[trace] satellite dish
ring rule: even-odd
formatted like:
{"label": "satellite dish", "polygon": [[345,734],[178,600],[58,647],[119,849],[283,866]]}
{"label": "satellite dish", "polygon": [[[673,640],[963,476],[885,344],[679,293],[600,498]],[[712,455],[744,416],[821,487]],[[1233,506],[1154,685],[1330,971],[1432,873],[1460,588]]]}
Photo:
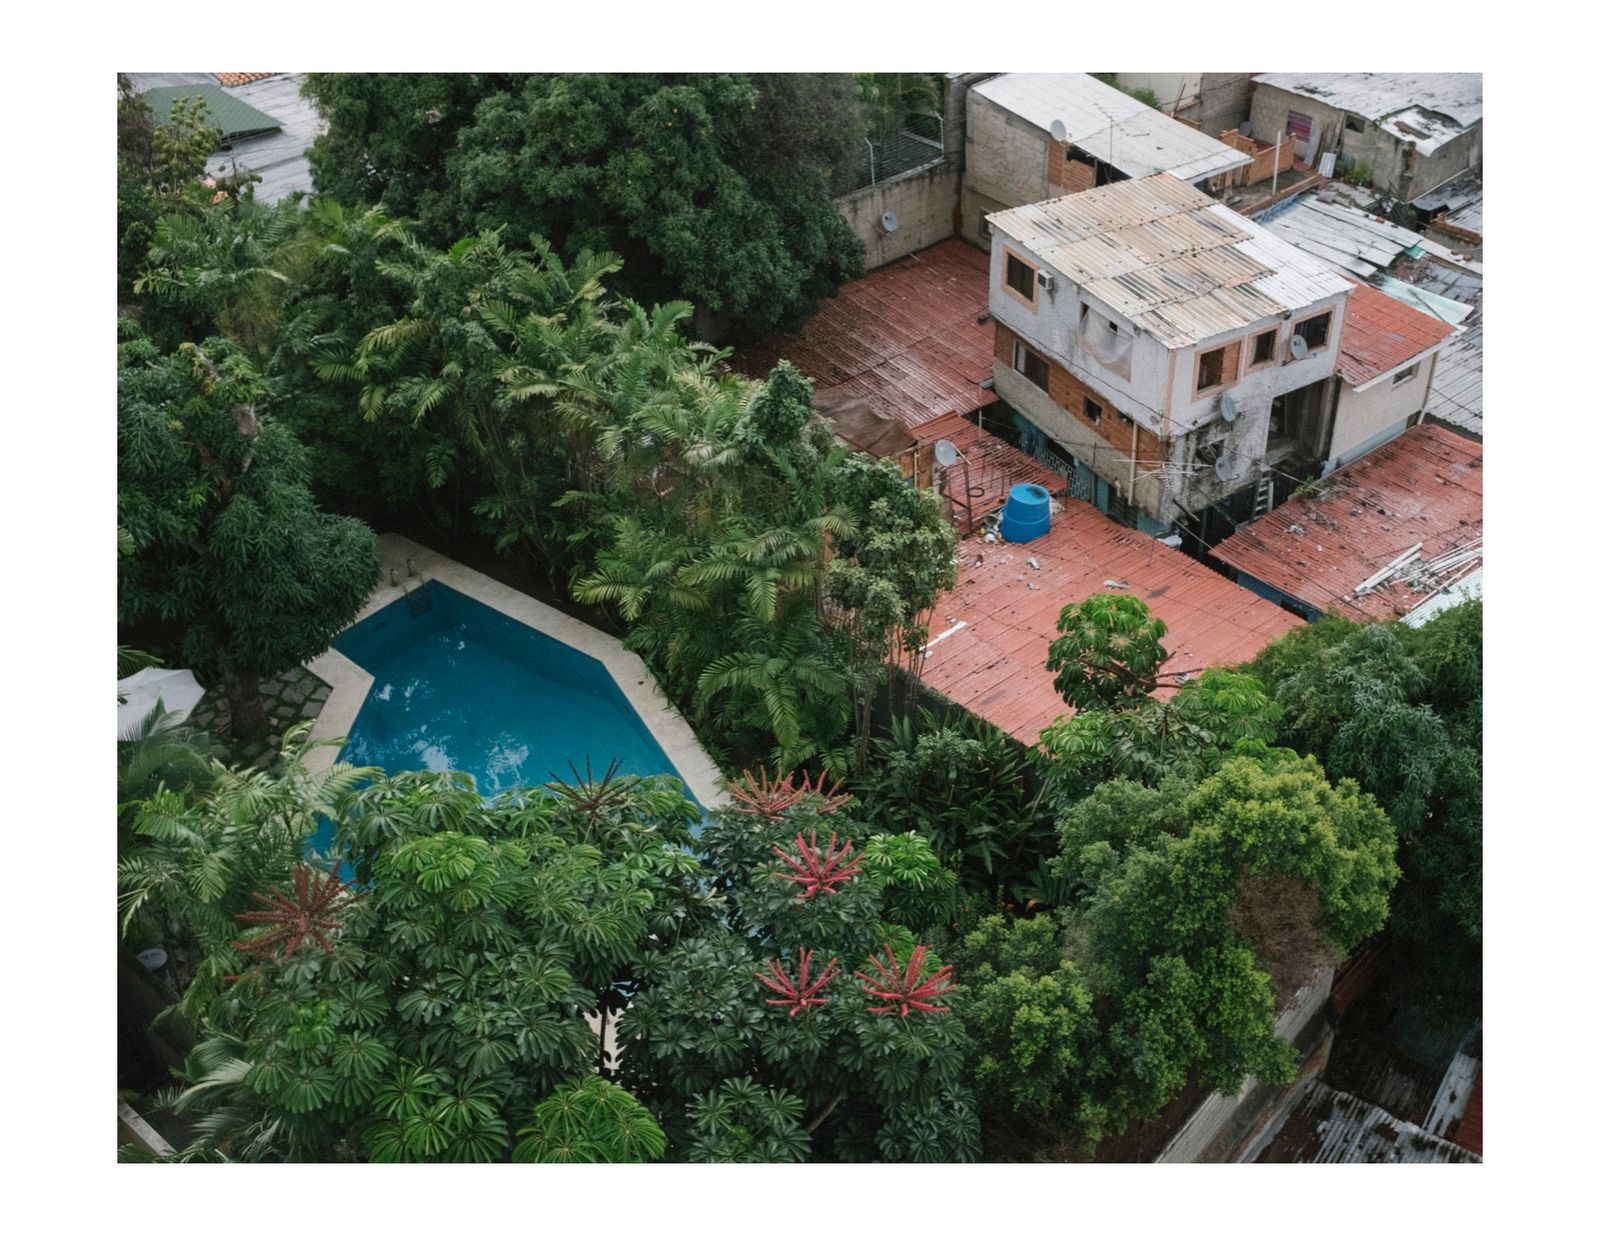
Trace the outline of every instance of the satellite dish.
{"label": "satellite dish", "polygon": [[1297,360],[1302,359],[1308,354],[1309,348],[1305,338],[1300,335],[1293,335],[1290,342],[1290,351],[1293,358]]}
{"label": "satellite dish", "polygon": [[1068,132],[1064,122],[1059,119],[1054,119],[1050,125],[1050,135],[1058,142],[1066,143],[1068,136]]}
{"label": "satellite dish", "polygon": [[880,225],[885,233],[892,233],[899,229],[899,221],[897,215],[891,210],[885,210],[880,217]]}
{"label": "satellite dish", "polygon": [[1219,412],[1223,420],[1230,424],[1237,420],[1240,411],[1236,401],[1231,393],[1224,392],[1219,398]]}
{"label": "satellite dish", "polygon": [[1218,479],[1226,482],[1234,479],[1239,475],[1237,461],[1234,456],[1225,454],[1218,458],[1214,466],[1215,472]]}
{"label": "satellite dish", "polygon": [[1249,120],[1245,120],[1237,126],[1237,131],[1240,137],[1250,137],[1252,132],[1252,125]]}
{"label": "satellite dish", "polygon": [[955,464],[959,457],[959,452],[954,443],[948,440],[942,439],[936,442],[934,449],[935,459],[940,466],[948,468]]}

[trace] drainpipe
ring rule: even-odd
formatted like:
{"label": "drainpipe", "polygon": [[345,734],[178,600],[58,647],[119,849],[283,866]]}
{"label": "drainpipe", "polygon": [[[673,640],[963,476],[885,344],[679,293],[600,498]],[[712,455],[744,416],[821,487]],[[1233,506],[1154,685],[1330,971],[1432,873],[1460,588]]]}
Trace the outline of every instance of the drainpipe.
{"label": "drainpipe", "polygon": [[1281,147],[1283,140],[1283,131],[1280,127],[1274,149],[1274,164],[1271,194],[1275,196],[1277,187],[1279,168],[1281,160]]}
{"label": "drainpipe", "polygon": [[1129,491],[1130,500],[1136,504],[1135,485],[1137,477],[1137,455],[1139,440],[1139,424],[1135,422],[1132,428],[1132,450],[1130,460]]}

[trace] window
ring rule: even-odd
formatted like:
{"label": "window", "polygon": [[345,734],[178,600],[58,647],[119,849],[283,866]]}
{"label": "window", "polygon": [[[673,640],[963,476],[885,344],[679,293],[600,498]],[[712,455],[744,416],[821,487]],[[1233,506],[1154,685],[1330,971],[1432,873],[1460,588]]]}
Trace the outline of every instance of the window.
{"label": "window", "polygon": [[1289,134],[1299,141],[1309,141],[1311,133],[1312,122],[1309,116],[1289,110],[1287,114],[1286,128]]}
{"label": "window", "polygon": [[1085,395],[1083,403],[1084,415],[1094,424],[1100,424],[1103,410],[1101,404]]}
{"label": "window", "polygon": [[1023,299],[1030,303],[1034,301],[1035,283],[1035,269],[1015,254],[1008,251],[1006,257],[1005,281],[1007,287]]}
{"label": "window", "polygon": [[1204,391],[1221,385],[1223,380],[1224,349],[1219,348],[1205,353],[1200,357],[1197,390]]}
{"label": "window", "polygon": [[1325,347],[1328,342],[1332,314],[1326,312],[1297,323],[1294,328],[1294,334],[1304,339],[1309,349],[1313,351]]}
{"label": "window", "polygon": [[1014,346],[1013,367],[1030,382],[1043,390],[1049,391],[1049,365],[1044,359],[1018,341]]}
{"label": "window", "polygon": [[978,229],[978,234],[981,239],[989,239],[992,234],[992,230],[989,220],[988,213],[980,214]]}
{"label": "window", "polygon": [[1277,334],[1275,330],[1261,333],[1255,336],[1252,354],[1252,365],[1260,365],[1269,363],[1274,359]]}
{"label": "window", "polygon": [[1365,120],[1358,116],[1346,114],[1344,125],[1345,130],[1354,133],[1360,134],[1365,132]]}
{"label": "window", "polygon": [[1135,423],[1131,417],[1119,410],[1117,414],[1119,422],[1125,426],[1132,427]]}
{"label": "window", "polygon": [[1392,384],[1397,387],[1412,380],[1419,374],[1420,362],[1409,366],[1395,374]]}

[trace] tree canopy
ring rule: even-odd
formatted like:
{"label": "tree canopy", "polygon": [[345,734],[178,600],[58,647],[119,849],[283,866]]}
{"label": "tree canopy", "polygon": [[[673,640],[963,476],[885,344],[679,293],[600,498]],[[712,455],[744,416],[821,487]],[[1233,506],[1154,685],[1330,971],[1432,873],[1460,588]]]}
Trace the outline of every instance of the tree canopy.
{"label": "tree canopy", "polygon": [[380,202],[392,212],[418,218],[426,238],[443,245],[464,234],[501,227],[519,244],[534,234],[551,237],[568,260],[585,250],[619,254],[624,261],[621,291],[644,301],[690,300],[704,313],[701,329],[720,322],[735,334],[751,335],[794,321],[861,268],[861,247],[832,205],[829,186],[836,168],[859,156],[863,128],[854,83],[847,75],[635,74],[461,75],[311,74],[306,89],[330,123],[311,155],[319,191],[349,206]]}

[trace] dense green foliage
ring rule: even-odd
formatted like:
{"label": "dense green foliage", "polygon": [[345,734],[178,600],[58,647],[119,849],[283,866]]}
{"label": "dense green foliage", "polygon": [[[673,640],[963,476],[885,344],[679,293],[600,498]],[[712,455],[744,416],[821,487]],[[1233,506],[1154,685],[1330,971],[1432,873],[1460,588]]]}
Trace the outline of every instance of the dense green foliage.
{"label": "dense green foliage", "polygon": [[861,250],[829,199],[834,173],[861,156],[862,121],[853,83],[846,75],[634,74],[464,75],[311,74],[306,89],[330,123],[311,154],[318,190],[349,207],[379,202],[392,213],[415,217],[433,244],[503,226],[518,244],[533,234],[555,238],[568,260],[585,250],[620,254],[625,263],[622,290],[644,301],[688,300],[738,333],[751,335],[794,320],[860,268]]}
{"label": "dense green foliage", "polygon": [[235,734],[256,737],[265,731],[257,681],[320,654],[362,605],[378,576],[376,542],[370,531],[356,520],[323,514],[312,503],[303,451],[290,433],[256,408],[264,392],[254,369],[232,344],[218,338],[162,356],[131,327],[119,351],[118,412],[119,477],[118,524],[131,537],[132,553],[118,558],[118,622],[159,622],[174,630],[180,656],[204,681],[222,684],[230,699]]}
{"label": "dense green foliage", "polygon": [[1057,674],[1053,684],[1069,706],[1082,710],[1126,708],[1143,700],[1159,683],[1161,668],[1171,655],[1159,641],[1166,633],[1166,623],[1153,617],[1141,599],[1124,593],[1102,593],[1062,607],[1057,626],[1062,635],[1050,644],[1046,667]]}
{"label": "dense green foliage", "polygon": [[1401,623],[1361,624],[1329,617],[1273,643],[1247,668],[1269,685],[1283,713],[1282,741],[1323,761],[1331,776],[1351,777],[1375,795],[1391,816],[1400,839],[1400,862],[1405,875],[1395,906],[1396,935],[1416,976],[1426,988],[1467,1001],[1476,1000],[1481,972],[1482,900],[1482,603],[1473,601],[1447,610],[1418,629]]}

